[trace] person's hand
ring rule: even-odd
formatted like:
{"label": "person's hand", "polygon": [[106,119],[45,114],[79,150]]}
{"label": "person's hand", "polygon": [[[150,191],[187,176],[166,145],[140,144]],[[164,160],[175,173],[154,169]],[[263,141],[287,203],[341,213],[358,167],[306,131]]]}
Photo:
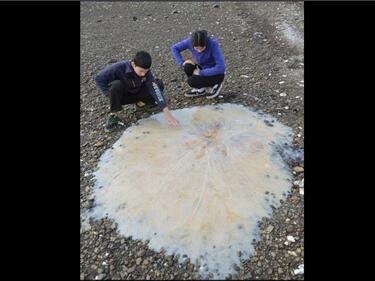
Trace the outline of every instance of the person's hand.
{"label": "person's hand", "polygon": [[176,128],[180,127],[180,125],[177,119],[175,119],[172,115],[168,115],[167,117],[167,121],[169,125],[170,126]]}
{"label": "person's hand", "polygon": [[199,68],[197,68],[193,71],[193,75],[199,75],[200,71]]}
{"label": "person's hand", "polygon": [[189,59],[184,61],[183,66],[187,63],[193,64],[195,63],[191,60]]}
{"label": "person's hand", "polygon": [[166,119],[169,126],[176,128],[180,127],[180,125],[177,119],[175,119],[167,107],[163,109],[163,110],[165,114]]}

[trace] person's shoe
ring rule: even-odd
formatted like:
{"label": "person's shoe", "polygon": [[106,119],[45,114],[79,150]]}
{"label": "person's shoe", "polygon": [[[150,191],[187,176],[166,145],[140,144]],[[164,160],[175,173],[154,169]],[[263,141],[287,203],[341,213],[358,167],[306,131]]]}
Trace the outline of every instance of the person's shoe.
{"label": "person's shoe", "polygon": [[139,108],[143,108],[146,104],[144,102],[140,101],[139,100],[136,104],[137,107]]}
{"label": "person's shoe", "polygon": [[204,88],[206,93],[206,94],[210,94],[211,93],[213,88],[211,87],[206,87]]}
{"label": "person's shoe", "polygon": [[116,116],[118,115],[110,114],[107,120],[106,127],[105,125],[105,130],[108,132],[113,130],[118,124],[121,120]]}
{"label": "person's shoe", "polygon": [[186,93],[185,94],[186,97],[194,97],[201,96],[206,94],[205,89],[206,88],[199,88],[201,89],[193,88],[190,92]]}
{"label": "person's shoe", "polygon": [[135,104],[136,105],[136,109],[137,113],[139,111],[144,111],[146,106],[146,104],[140,101]]}
{"label": "person's shoe", "polygon": [[218,83],[220,84],[215,84],[212,88],[212,90],[208,93],[206,97],[209,99],[213,98],[219,95],[220,92],[222,88],[223,84],[224,83]]}

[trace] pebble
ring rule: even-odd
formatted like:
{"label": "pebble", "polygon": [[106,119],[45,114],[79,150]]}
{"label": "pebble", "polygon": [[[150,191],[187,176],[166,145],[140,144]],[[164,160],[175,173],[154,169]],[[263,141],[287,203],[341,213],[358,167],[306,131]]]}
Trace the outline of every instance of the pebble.
{"label": "pebble", "polygon": [[244,275],[244,279],[250,279],[252,276],[250,272],[249,272]]}
{"label": "pebble", "polygon": [[300,180],[302,181],[296,180],[298,181],[294,181],[294,185],[299,187],[302,188],[304,187],[304,179]]}
{"label": "pebble", "polygon": [[100,141],[94,144],[95,147],[99,147],[104,145],[104,142]]}
{"label": "pebble", "polygon": [[286,229],[287,232],[290,233],[294,231],[295,229],[296,228],[292,225],[288,225]]}
{"label": "pebble", "polygon": [[295,275],[304,274],[304,264],[300,264],[302,265],[299,265],[297,269],[294,270],[294,273]]}
{"label": "pebble", "polygon": [[145,250],[141,249],[143,250],[138,251],[137,254],[138,257],[142,257],[145,253]]}
{"label": "pebble", "polygon": [[234,264],[233,267],[238,273],[240,271],[240,267],[238,265]]}
{"label": "pebble", "polygon": [[295,238],[292,236],[287,236],[287,240],[291,242],[295,242]]}
{"label": "pebble", "polygon": [[264,35],[262,32],[256,32],[252,35],[255,37],[261,38],[265,36]]}
{"label": "pebble", "polygon": [[292,251],[288,251],[288,254],[292,256],[297,256],[296,252]]}
{"label": "pebble", "polygon": [[272,230],[274,229],[274,226],[270,225],[266,228],[266,230],[265,231],[269,233],[273,231]]}
{"label": "pebble", "polygon": [[298,173],[303,172],[304,172],[304,168],[299,166],[297,166],[293,168],[294,171]]}
{"label": "pebble", "polygon": [[95,280],[103,280],[106,276],[106,274],[102,274],[104,273],[97,275],[95,278]]}

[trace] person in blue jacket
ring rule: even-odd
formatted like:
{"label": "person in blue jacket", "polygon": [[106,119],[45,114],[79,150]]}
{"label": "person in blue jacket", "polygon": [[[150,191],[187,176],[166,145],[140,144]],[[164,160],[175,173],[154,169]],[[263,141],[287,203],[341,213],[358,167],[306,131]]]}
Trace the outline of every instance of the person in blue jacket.
{"label": "person in blue jacket", "polygon": [[[222,88],[226,67],[223,55],[220,46],[215,37],[208,35],[207,31],[203,30],[199,30],[194,32],[191,36],[177,43],[171,47],[172,54],[179,65],[183,67],[184,71],[188,77],[187,82],[193,89],[189,92],[184,95],[190,97],[205,95],[209,98],[213,98],[217,96]],[[185,60],[181,57],[181,52],[187,49],[190,50],[196,62],[189,59]]]}
{"label": "person in blue jacket", "polygon": [[169,110],[163,92],[164,87],[163,82],[159,79],[155,79],[150,69],[152,62],[150,54],[144,51],[138,51],[133,60],[124,60],[110,65],[103,69],[95,78],[96,84],[101,90],[103,95],[109,97],[110,103],[110,112],[106,126],[106,131],[111,131],[116,127],[120,120],[116,113],[122,110],[122,105],[127,104],[135,104],[140,108],[146,107],[152,111],[158,106],[164,113],[169,125],[173,127],[179,127],[179,122],[173,116]]}

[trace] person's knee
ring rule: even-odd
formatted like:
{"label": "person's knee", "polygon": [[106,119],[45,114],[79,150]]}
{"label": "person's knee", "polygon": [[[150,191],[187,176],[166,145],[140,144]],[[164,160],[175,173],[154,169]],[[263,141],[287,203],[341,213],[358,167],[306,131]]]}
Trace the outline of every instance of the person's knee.
{"label": "person's knee", "polygon": [[158,86],[162,92],[164,89],[164,84],[162,80],[160,79],[156,79],[155,81]]}
{"label": "person's knee", "polygon": [[116,94],[123,93],[124,89],[124,87],[123,83],[119,80],[115,80],[110,83],[110,90],[109,88],[111,95],[113,94]]}
{"label": "person's knee", "polygon": [[195,65],[190,63],[186,63],[184,66],[184,71],[188,76],[192,75],[196,67]]}

